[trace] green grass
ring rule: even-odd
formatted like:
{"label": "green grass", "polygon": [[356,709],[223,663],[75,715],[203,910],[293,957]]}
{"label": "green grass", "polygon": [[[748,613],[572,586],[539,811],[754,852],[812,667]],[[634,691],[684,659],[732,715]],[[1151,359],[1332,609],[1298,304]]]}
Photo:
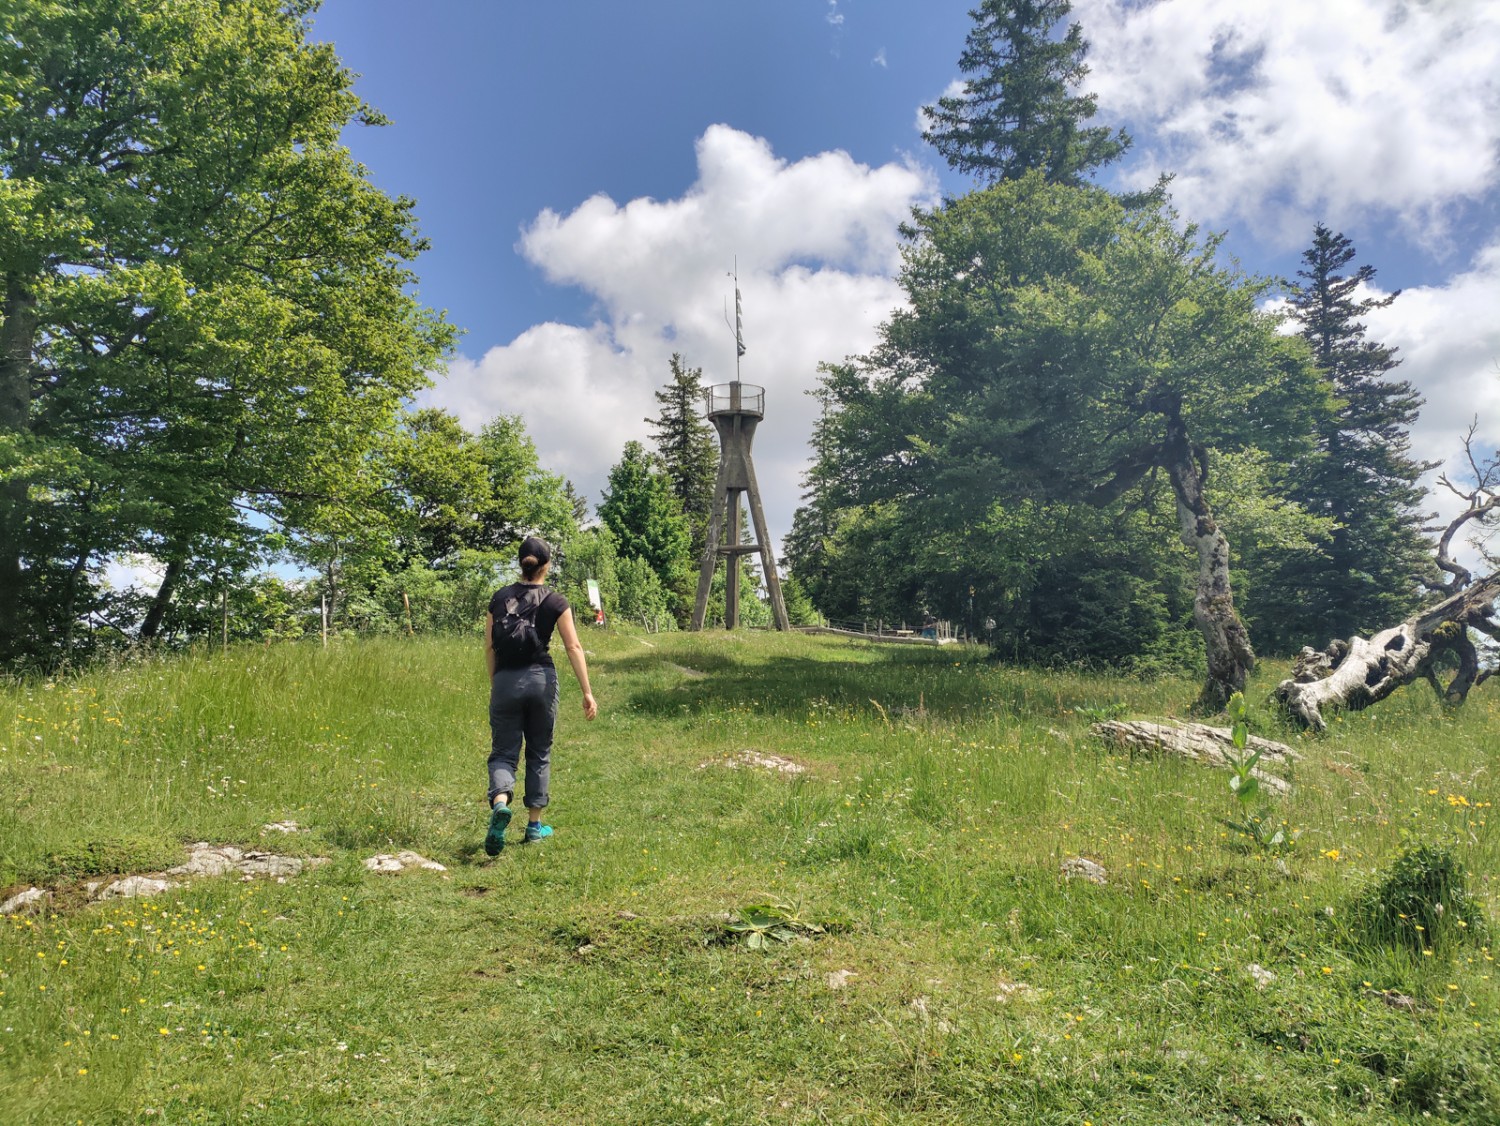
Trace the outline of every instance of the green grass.
{"label": "green grass", "polygon": [[[1234,813],[1224,773],[1110,750],[1074,709],[1123,704],[1142,717],[1185,713],[1197,685],[1008,669],[969,651],[864,646],[805,636],[588,634],[601,718],[586,725],[565,671],[549,842],[483,856],[487,700],[478,642],[439,639],[283,646],[164,658],[0,694],[0,889],[43,883],[57,893],[45,916],[0,920],[0,1071],[7,1123],[990,1122],[1050,1123],[1500,1121],[1500,996],[1491,949],[1474,940],[1432,957],[1360,944],[1349,922],[1353,901],[1409,842],[1448,842],[1467,865],[1476,902],[1497,923],[1495,798],[1500,696],[1487,684],[1457,713],[1443,712],[1423,685],[1306,740],[1283,813],[1300,839],[1283,861],[1245,850],[1219,822]],[[333,857],[333,863],[285,882],[205,879],[154,900],[85,905],[81,885],[97,875],[162,869],[197,839]],[[841,925],[816,940],[753,950],[727,940],[724,915],[770,897]],[[438,859],[450,872],[374,876],[359,861],[401,847]],[[789,757],[808,769],[795,779],[721,764],[745,748]],[[1082,854],[1106,865],[1108,887],[1062,880],[1060,861]],[[262,824],[289,818],[309,829],[293,837],[262,833]],[[1269,667],[1248,695],[1262,701],[1281,670]],[[1259,990],[1246,968],[1254,962],[1276,976]],[[1291,738],[1261,709],[1262,733]]]}

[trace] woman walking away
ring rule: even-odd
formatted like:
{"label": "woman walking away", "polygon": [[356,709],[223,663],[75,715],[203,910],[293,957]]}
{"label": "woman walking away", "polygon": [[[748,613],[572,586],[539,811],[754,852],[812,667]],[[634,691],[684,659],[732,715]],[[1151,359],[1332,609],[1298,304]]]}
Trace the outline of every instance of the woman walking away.
{"label": "woman walking away", "polygon": [[503,850],[523,740],[525,753],[525,805],[529,813],[525,839],[528,843],[550,837],[552,829],[542,823],[542,811],[549,803],[550,756],[558,703],[558,678],[548,650],[554,627],[561,633],[564,647],[582,692],[585,718],[593,721],[598,711],[590,686],[586,662],[567,599],[544,585],[551,561],[551,546],[536,536],[523,540],[518,555],[523,580],[497,591],[491,599],[485,627],[485,656],[491,684],[490,705],[492,749],[488,759],[490,819],[484,845],[487,855],[496,856]]}

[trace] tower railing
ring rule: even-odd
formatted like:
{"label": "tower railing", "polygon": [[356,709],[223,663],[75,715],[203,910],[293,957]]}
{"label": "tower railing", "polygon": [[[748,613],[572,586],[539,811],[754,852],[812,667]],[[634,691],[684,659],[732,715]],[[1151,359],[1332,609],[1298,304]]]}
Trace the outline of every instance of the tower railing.
{"label": "tower railing", "polygon": [[760,386],[736,382],[705,387],[704,397],[707,416],[711,419],[716,415],[727,414],[745,414],[760,418],[764,418],[765,389]]}

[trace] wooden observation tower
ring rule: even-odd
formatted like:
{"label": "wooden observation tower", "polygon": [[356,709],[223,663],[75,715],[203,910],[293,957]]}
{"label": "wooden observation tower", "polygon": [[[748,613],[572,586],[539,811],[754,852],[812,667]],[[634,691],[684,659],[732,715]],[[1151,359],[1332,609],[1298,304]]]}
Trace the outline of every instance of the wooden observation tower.
{"label": "wooden observation tower", "polygon": [[[751,446],[757,424],[764,416],[764,388],[735,381],[728,384],[710,386],[705,392],[707,415],[719,434],[720,459],[691,627],[694,631],[703,629],[713,577],[719,557],[727,559],[725,627],[732,630],[739,626],[740,557],[759,552],[776,629],[785,631],[790,628],[752,461]],[[746,494],[757,543],[740,544],[740,494]]]}

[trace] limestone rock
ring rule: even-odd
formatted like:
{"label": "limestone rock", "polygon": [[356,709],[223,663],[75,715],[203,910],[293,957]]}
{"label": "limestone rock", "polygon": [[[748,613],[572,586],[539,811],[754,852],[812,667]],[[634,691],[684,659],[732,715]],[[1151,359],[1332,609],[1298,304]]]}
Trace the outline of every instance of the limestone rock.
{"label": "limestone rock", "polygon": [[327,862],[327,858],[311,858],[305,859],[258,852],[250,852],[245,854],[241,861],[236,865],[236,869],[248,876],[265,876],[283,878],[287,876],[299,874],[306,868],[314,867]]}
{"label": "limestone rock", "polygon": [[786,775],[797,775],[805,773],[807,768],[800,764],[780,756],[752,749],[745,749],[727,759],[709,760],[699,764],[700,769],[715,765],[722,765],[734,769],[746,767],[761,769]]}
{"label": "limestone rock", "polygon": [[827,986],[830,990],[837,991],[845,988],[850,977],[857,976],[857,972],[844,969],[839,969],[828,973],[825,978]]}
{"label": "limestone rock", "polygon": [[179,882],[146,876],[134,875],[108,884],[94,894],[95,899],[101,901],[119,898],[151,897],[181,886]]}
{"label": "limestone rock", "polygon": [[[1203,765],[1220,768],[1229,766],[1234,749],[1231,730],[1198,723],[1111,720],[1091,725],[1091,733],[1118,746],[1143,754],[1166,753]],[[1298,761],[1301,756],[1284,744],[1249,735],[1246,750],[1261,753],[1260,763],[1284,765]],[[1257,766],[1252,773],[1269,791],[1282,796],[1289,791],[1289,783]]]}
{"label": "limestone rock", "polygon": [[197,842],[189,847],[189,860],[183,864],[167,870],[165,875],[196,876],[216,876],[236,871],[246,878],[263,877],[284,878],[328,862],[327,858],[317,857],[305,859],[252,850],[243,851],[233,846],[212,846],[205,842]]}
{"label": "limestone rock", "polygon": [[998,991],[995,1000],[1001,1003],[1008,1003],[1013,1000],[1024,1000],[1034,995],[1035,991],[1032,987],[1024,983],[1008,982],[1001,982],[998,986]]}
{"label": "limestone rock", "polygon": [[1263,990],[1276,980],[1275,974],[1256,963],[1251,963],[1245,969],[1253,980],[1257,989]]}
{"label": "limestone rock", "polygon": [[409,868],[415,868],[443,872],[447,870],[444,865],[428,859],[413,851],[403,850],[394,855],[386,854],[378,854],[365,860],[363,865],[371,871],[385,873],[397,873]]}
{"label": "limestone rock", "polygon": [[1069,880],[1081,878],[1098,885],[1103,886],[1107,884],[1107,872],[1102,865],[1094,861],[1081,857],[1074,857],[1062,861],[1061,870],[1064,877]]}
{"label": "limestone rock", "polygon": [[240,850],[232,846],[213,847],[206,842],[198,842],[189,846],[189,858],[185,863],[166,870],[168,875],[199,876],[215,876],[224,874],[235,868],[244,855]]}
{"label": "limestone rock", "polygon": [[44,903],[52,895],[49,891],[36,887],[31,887],[6,900],[0,907],[0,915],[9,915],[19,913],[29,913],[40,911]]}

